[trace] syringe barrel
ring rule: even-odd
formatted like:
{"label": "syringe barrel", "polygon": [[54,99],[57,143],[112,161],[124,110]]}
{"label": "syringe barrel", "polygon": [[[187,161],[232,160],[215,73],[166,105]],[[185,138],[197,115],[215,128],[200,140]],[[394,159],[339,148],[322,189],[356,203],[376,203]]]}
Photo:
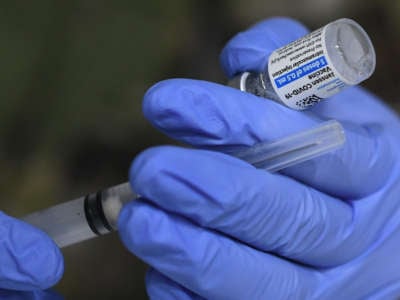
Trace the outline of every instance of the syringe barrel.
{"label": "syringe barrel", "polygon": [[30,224],[39,228],[48,234],[60,248],[74,244],[80,241],[86,240],[97,236],[90,227],[87,220],[84,208],[85,196],[77,199],[59,204],[51,207],[28,215],[22,218],[22,220]]}
{"label": "syringe barrel", "polygon": [[260,73],[245,72],[238,75],[228,83],[232,87],[266,98],[274,100],[291,108],[301,110],[309,107],[326,98],[333,96],[346,87],[358,84],[371,76],[375,68],[376,62],[376,55],[370,38],[361,26],[353,20],[344,18],[333,22],[283,47],[272,52],[269,56],[265,70]]}
{"label": "syringe barrel", "polygon": [[77,199],[59,204],[44,210],[32,213],[21,219],[39,228],[51,236],[58,246],[62,248],[97,236],[106,234],[117,229],[117,222],[119,213],[123,205],[127,202],[136,198],[130,187],[129,183],[124,183]]}

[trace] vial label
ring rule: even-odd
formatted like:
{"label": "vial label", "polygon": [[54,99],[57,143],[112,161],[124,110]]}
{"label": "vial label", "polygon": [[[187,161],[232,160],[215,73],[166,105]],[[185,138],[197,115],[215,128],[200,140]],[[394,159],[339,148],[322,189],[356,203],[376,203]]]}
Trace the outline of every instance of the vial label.
{"label": "vial label", "polygon": [[284,104],[294,109],[301,110],[313,105],[318,102],[337,93],[345,87],[348,86],[336,70],[328,56],[325,34],[326,26],[309,34],[275,51],[270,55],[268,63],[268,73],[274,89],[276,93]]}

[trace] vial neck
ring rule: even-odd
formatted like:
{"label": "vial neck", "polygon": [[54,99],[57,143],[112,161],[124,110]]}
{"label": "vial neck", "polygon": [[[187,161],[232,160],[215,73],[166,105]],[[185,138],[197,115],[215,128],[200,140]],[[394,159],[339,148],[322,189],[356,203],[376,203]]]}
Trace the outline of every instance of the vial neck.
{"label": "vial neck", "polygon": [[246,93],[247,92],[251,93],[257,96],[269,99],[274,100],[280,103],[282,102],[279,97],[276,93],[273,87],[268,75],[267,76],[265,71],[261,73],[251,73],[247,76],[245,86]]}

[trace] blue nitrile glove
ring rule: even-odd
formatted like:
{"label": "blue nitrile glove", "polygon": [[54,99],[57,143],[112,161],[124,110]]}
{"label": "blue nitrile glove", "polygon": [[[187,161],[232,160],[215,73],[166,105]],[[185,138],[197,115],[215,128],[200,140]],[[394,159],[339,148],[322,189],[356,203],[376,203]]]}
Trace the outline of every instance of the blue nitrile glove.
{"label": "blue nitrile glove", "polygon": [[64,299],[61,295],[56,292],[50,290],[46,290],[24,291],[19,291],[1,290],[0,288],[0,299],[3,300],[62,300]]}
{"label": "blue nitrile glove", "polygon": [[50,238],[46,234],[30,225],[19,220],[15,219],[0,212],[0,299],[20,299],[24,300],[37,299],[63,299],[51,291],[41,291],[52,286],[61,278],[63,271],[63,259],[60,250]]}
{"label": "blue nitrile glove", "polygon": [[[158,147],[145,151],[134,162],[129,176],[133,189],[144,198],[124,206],[119,221],[120,234],[125,246],[153,268],[146,279],[149,296],[153,299],[393,299],[400,296],[400,123],[398,117],[377,98],[360,87],[351,88],[305,112],[291,110],[279,104],[222,85],[194,80],[177,79],[162,82],[151,88],[144,98],[144,114],[157,128],[174,138],[202,149],[198,150],[173,147]],[[341,121],[346,130],[347,142],[342,149],[274,174],[259,170],[240,160],[211,150],[223,151],[236,145],[251,145],[258,142],[273,140],[310,127],[332,118]],[[306,29],[295,21],[279,18],[262,22],[233,38],[222,52],[221,59],[224,70],[230,76],[246,70],[260,71],[265,65],[270,52],[306,34]]]}

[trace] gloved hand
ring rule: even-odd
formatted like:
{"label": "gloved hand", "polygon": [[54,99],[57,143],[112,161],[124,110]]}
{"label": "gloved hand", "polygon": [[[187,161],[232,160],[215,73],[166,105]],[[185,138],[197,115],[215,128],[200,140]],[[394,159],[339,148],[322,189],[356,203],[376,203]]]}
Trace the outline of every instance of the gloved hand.
{"label": "gloved hand", "polygon": [[56,283],[61,278],[63,271],[63,259],[60,250],[49,237],[39,230],[21,221],[8,216],[0,211],[0,299],[17,299],[26,300],[41,299],[50,300],[62,299],[59,295],[50,291],[43,291]]}
{"label": "gloved hand", "polygon": [[[159,129],[171,137],[202,149],[186,149],[175,147],[157,147],[145,151],[135,159],[130,172],[130,180],[134,190],[144,198],[124,206],[119,219],[120,235],[127,248],[152,267],[146,278],[148,293],[152,299],[392,299],[400,296],[400,123],[398,117],[377,98],[362,88],[350,88],[331,99],[322,102],[307,112],[294,111],[274,102],[256,97],[222,85],[194,80],[176,79],[162,82],[149,89],[144,98],[144,115]],[[327,119],[337,119],[344,125],[347,138],[345,148],[273,174],[255,168],[245,162],[221,152],[239,145],[250,145],[262,141],[273,140],[315,125]],[[278,18],[262,22],[232,38],[221,54],[222,66],[229,77],[246,70],[261,71],[272,51],[306,34],[306,28],[293,20]]]}

